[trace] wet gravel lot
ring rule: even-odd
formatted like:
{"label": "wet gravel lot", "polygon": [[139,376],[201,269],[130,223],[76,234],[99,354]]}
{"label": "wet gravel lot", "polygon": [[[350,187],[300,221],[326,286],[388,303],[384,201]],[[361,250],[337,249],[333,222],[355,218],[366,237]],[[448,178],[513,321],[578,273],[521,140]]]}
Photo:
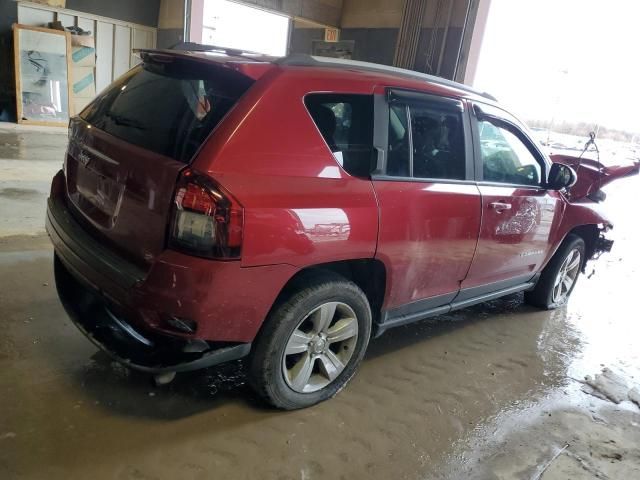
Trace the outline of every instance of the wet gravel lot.
{"label": "wet gravel lot", "polygon": [[[264,407],[245,386],[241,363],[179,376],[168,387],[154,388],[148,377],[113,364],[74,328],[57,300],[52,275],[52,252],[42,227],[49,176],[60,167],[65,137],[33,131],[0,131],[0,312],[3,327],[0,337],[0,479],[200,479],[223,478],[305,479],[546,478],[640,478],[640,408],[627,399],[617,404],[586,392],[585,378],[610,368],[629,388],[640,383],[640,326],[637,305],[640,265],[636,208],[640,199],[638,178],[613,183],[607,202],[616,222],[614,251],[595,263],[597,273],[590,279],[582,277],[567,308],[545,313],[524,305],[517,295],[389,332],[373,342],[357,377],[335,399],[310,409],[285,413]],[[30,184],[11,174],[17,171],[28,172]]]}

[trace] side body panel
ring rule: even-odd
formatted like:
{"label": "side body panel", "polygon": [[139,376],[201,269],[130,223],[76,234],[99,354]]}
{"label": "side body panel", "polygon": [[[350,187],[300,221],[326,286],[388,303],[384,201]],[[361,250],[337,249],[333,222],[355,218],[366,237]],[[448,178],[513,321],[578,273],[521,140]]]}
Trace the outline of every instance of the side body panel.
{"label": "side body panel", "polygon": [[201,152],[194,164],[195,169],[206,172],[215,178],[236,197],[245,209],[244,235],[241,261],[243,267],[273,264],[288,264],[301,267],[347,259],[372,258],[375,254],[378,225],[378,208],[371,180],[351,177],[340,167],[312,120],[303,102],[306,93],[327,91],[343,93],[372,94],[371,82],[366,79],[338,79],[335,75],[318,73],[311,78],[305,70],[277,68],[265,74],[239,103]]}
{"label": "side body panel", "polygon": [[[541,268],[552,246],[551,240],[562,216],[563,204],[558,193],[541,189],[517,187],[479,185],[482,198],[482,226],[476,254],[468,275],[462,285],[463,288],[470,288],[516,278],[532,276]],[[501,204],[507,205],[508,209],[500,209]]]}
{"label": "side body panel", "polygon": [[[202,259],[167,250],[155,262],[145,282],[128,293],[131,305],[144,324],[158,330],[163,331],[167,315],[195,320],[199,324],[195,337],[208,340],[238,342],[249,342],[253,341],[282,287],[298,270],[288,265],[271,265],[243,269],[238,262],[222,262]],[[175,330],[166,329],[166,333],[176,334]]]}
{"label": "side body panel", "polygon": [[373,181],[380,204],[380,232],[378,250],[376,256],[387,265],[387,293],[384,306],[388,310],[407,304],[438,296],[457,293],[471,263],[476,245],[480,223],[480,197],[477,186],[473,184],[435,183],[392,181]]}

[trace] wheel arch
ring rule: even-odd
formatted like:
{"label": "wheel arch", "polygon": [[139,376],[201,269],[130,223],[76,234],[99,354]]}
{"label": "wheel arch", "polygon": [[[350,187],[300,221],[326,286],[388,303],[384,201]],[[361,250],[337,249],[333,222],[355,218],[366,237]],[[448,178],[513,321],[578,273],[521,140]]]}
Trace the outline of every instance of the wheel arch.
{"label": "wheel arch", "polygon": [[587,261],[593,257],[596,251],[597,241],[600,235],[601,229],[595,224],[587,224],[574,227],[568,232],[563,241],[570,235],[575,235],[583,239],[585,243],[585,258],[583,264],[583,270]]}
{"label": "wheel arch", "polygon": [[386,268],[383,262],[374,258],[363,258],[323,263],[308,266],[296,272],[282,288],[271,308],[269,313],[296,291],[312,281],[324,278],[341,278],[353,282],[365,293],[370,305],[373,325],[376,325],[379,321],[386,290],[387,276]]}
{"label": "wheel arch", "polygon": [[547,266],[558,250],[567,240],[572,235],[580,237],[585,243],[585,258],[584,258],[581,270],[584,271],[587,261],[591,259],[595,254],[598,239],[602,230],[598,224],[584,224],[582,225],[575,226],[568,231],[557,244],[554,249],[553,254],[551,254],[545,263],[543,268]]}

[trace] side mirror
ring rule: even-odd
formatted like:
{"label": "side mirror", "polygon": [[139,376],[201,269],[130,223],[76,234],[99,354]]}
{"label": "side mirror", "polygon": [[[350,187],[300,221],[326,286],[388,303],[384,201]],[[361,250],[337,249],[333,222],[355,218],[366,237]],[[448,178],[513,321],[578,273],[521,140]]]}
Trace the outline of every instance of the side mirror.
{"label": "side mirror", "polygon": [[573,186],[577,181],[577,175],[574,169],[566,165],[559,163],[553,163],[550,169],[548,180],[548,186],[550,189],[557,190],[567,189]]}

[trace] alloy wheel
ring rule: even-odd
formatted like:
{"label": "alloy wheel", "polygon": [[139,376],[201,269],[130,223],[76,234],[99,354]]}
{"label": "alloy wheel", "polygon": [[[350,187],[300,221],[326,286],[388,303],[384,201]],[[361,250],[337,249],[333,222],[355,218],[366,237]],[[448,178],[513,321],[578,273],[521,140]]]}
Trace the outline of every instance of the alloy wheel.
{"label": "alloy wheel", "polygon": [[557,304],[564,302],[571,290],[579,274],[581,263],[581,251],[577,248],[573,248],[569,253],[563,262],[556,277],[552,293],[552,301]]}
{"label": "alloy wheel", "polygon": [[305,317],[292,332],[287,342],[282,361],[284,379],[290,388],[299,393],[309,393],[317,391],[325,387],[335,380],[346,367],[354,352],[358,334],[358,321],[354,310],[346,304],[341,302],[328,302],[319,306],[309,313]]}

